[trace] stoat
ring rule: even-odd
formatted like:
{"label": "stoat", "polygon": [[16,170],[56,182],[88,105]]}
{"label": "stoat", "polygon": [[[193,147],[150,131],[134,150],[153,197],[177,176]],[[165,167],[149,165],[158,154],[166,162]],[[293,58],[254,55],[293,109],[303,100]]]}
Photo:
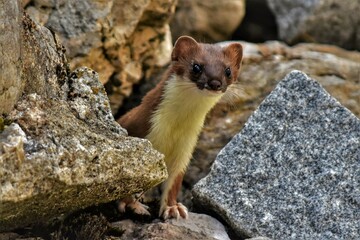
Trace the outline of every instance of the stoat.
{"label": "stoat", "polygon": [[[171,56],[171,64],[161,80],[156,87],[147,93],[140,105],[136,107],[119,119],[120,125],[127,129],[129,136],[149,139],[154,148],[165,155],[165,161],[168,173],[168,178],[165,183],[161,199],[159,215],[165,219],[170,218],[187,218],[188,214],[187,208],[177,201],[177,195],[181,187],[184,173],[190,160],[200,132],[204,123],[206,115],[225,93],[229,85],[236,81],[242,60],[242,46],[238,43],[232,43],[225,47],[221,47],[217,45],[197,43],[192,37],[182,36],[175,43]],[[149,214],[145,206],[131,198],[120,202],[119,209],[124,211],[127,204],[138,213]]]}

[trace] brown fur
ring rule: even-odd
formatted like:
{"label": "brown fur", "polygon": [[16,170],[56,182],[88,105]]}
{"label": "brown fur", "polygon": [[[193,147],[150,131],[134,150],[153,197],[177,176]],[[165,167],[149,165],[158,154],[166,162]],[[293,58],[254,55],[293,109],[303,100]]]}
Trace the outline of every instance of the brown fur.
{"label": "brown fur", "polygon": [[[161,81],[157,84],[155,88],[148,92],[142,100],[142,103],[123,116],[117,122],[128,131],[129,136],[144,138],[149,133],[151,116],[161,101],[164,89],[164,85],[171,75],[175,74],[187,78],[192,79],[190,72],[189,66],[194,62],[204,65],[217,66],[216,68],[206,68],[202,78],[198,81],[205,82],[210,78],[217,79],[221,79],[224,85],[223,91],[226,92],[226,87],[236,81],[240,67],[242,56],[242,48],[239,49],[239,45],[232,44],[223,49],[219,46],[208,44],[197,44],[190,40],[186,39],[186,41],[181,41],[174,49],[171,56],[172,60],[172,64],[164,75]],[[232,71],[232,77],[229,79],[224,79],[223,70],[225,66],[230,66]]]}
{"label": "brown fur", "polygon": [[176,178],[173,184],[171,189],[168,194],[168,206],[172,206],[176,204],[177,202],[177,196],[179,191],[180,191],[182,184],[184,173],[180,173]]}
{"label": "brown fur", "polygon": [[155,88],[148,92],[146,96],[142,99],[142,103],[123,116],[119,120],[118,118],[118,123],[128,131],[129,136],[145,138],[149,131],[150,127],[150,119],[152,114],[159,104],[161,100],[161,97],[163,93],[163,87],[165,83],[166,77],[164,77],[161,82],[158,83]]}
{"label": "brown fur", "polygon": [[[181,216],[185,218],[187,215],[187,209],[175,200],[180,189],[185,169],[190,160],[191,154],[197,139],[197,135],[201,128],[206,114],[226,90],[229,85],[236,81],[242,58],[242,48],[240,44],[235,43],[223,48],[217,45],[203,44],[199,44],[193,39],[189,37],[180,37],[175,44],[171,57],[172,63],[162,79],[155,88],[150,91],[143,99],[141,104],[119,119],[118,121],[128,132],[130,136],[145,138],[149,138],[159,151],[163,148],[168,169],[169,174],[169,178],[166,182],[161,204],[160,214],[164,214],[164,218]],[[168,141],[161,136],[178,136],[171,134],[178,131],[180,128],[182,132],[186,128],[185,134],[175,137]],[[201,66],[201,73],[196,73],[193,69],[195,63]],[[183,157],[179,159],[173,159],[169,156],[179,156],[179,152]],[[213,88],[212,81],[216,81],[220,87]],[[231,71],[231,75],[227,76],[225,73],[228,67]],[[211,99],[208,94],[219,97]],[[181,86],[184,83],[192,89]],[[195,141],[190,141],[192,145],[188,145],[190,138]],[[187,94],[192,94],[189,98],[185,97]],[[173,118],[163,118],[170,115]],[[183,147],[187,147],[186,154]],[[163,130],[168,128],[168,132]],[[204,89],[204,93],[200,92]],[[170,135],[162,135],[165,133]],[[183,145],[179,144],[180,141]]]}
{"label": "brown fur", "polygon": [[[211,44],[195,44],[187,41],[185,42],[175,48],[172,54],[172,61],[171,70],[176,74],[192,80],[192,81],[202,83],[206,82],[210,79],[216,79],[221,80],[223,87],[222,91],[225,92],[228,86],[237,80],[242,58],[242,48],[240,44],[235,43],[223,48],[219,46]],[[191,66],[194,62],[204,66],[204,71],[199,80],[194,77],[191,73]],[[231,67],[232,75],[230,79],[226,79],[224,76],[224,69],[227,67]],[[211,66],[211,68],[207,68],[206,66]]]}

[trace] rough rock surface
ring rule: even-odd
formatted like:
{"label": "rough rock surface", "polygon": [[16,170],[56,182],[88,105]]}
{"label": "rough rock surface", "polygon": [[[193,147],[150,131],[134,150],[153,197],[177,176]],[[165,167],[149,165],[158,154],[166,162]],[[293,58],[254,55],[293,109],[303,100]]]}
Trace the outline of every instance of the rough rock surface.
{"label": "rough rock surface", "polygon": [[[30,224],[35,224],[72,211],[92,205],[117,199],[133,193],[143,191],[157,184],[166,178],[166,168],[163,162],[163,156],[152,148],[150,142],[146,140],[126,137],[126,131],[115,122],[110,110],[110,105],[103,86],[98,80],[98,76],[92,69],[80,68],[70,74],[67,68],[67,62],[57,38],[48,30],[35,24],[25,15],[18,23],[22,28],[12,32],[16,36],[20,35],[21,54],[19,58],[21,83],[24,87],[21,97],[13,109],[6,117],[6,126],[0,133],[0,231]],[[20,1],[2,1],[1,4],[5,4],[5,9],[20,7]]]}
{"label": "rough rock surface", "polygon": [[51,0],[32,0],[26,5],[26,10],[37,22],[48,27],[57,33],[67,50],[67,55],[70,60],[70,66],[72,70],[80,66],[86,66],[92,68],[99,73],[100,80],[103,84],[107,83],[107,91],[109,95],[112,111],[116,113],[124,98],[132,92],[132,86],[138,82],[144,75],[149,75],[154,68],[165,65],[170,59],[171,45],[171,37],[168,22],[175,9],[175,0],[122,0],[118,1],[88,0],[80,0],[76,1],[68,0],[55,1]]}
{"label": "rough rock surface", "polygon": [[20,96],[22,91],[21,80],[21,76],[19,71],[20,63],[18,60],[21,54],[20,48],[21,28],[19,23],[21,22],[22,14],[18,5],[17,7],[18,1],[14,4],[5,4],[5,1],[0,1],[0,20],[7,19],[7,21],[1,21],[0,28],[0,51],[2,56],[0,60],[0,115],[3,114],[9,113]]}
{"label": "rough rock surface", "polygon": [[176,8],[176,12],[170,24],[173,40],[175,40],[182,35],[189,35],[202,42],[215,42],[227,40],[240,24],[245,14],[245,0],[228,1],[206,0],[208,1],[196,0],[179,0],[178,4]]}
{"label": "rough rock surface", "polygon": [[359,29],[360,21],[360,2],[351,0],[340,1],[334,0],[267,0],[269,6],[272,10],[277,20],[279,38],[289,43],[294,43],[302,41],[311,42],[333,44],[349,49],[360,49],[360,33]]}
{"label": "rough rock surface", "polygon": [[360,216],[360,173],[360,120],[331,96],[315,81],[298,71],[293,71],[279,83],[275,90],[265,99],[248,121],[243,129],[219,154],[209,175],[195,186],[194,191],[195,198],[205,207],[212,209],[225,219],[241,236],[256,236],[261,235],[276,239],[357,239],[360,235],[360,224],[358,220]]}
{"label": "rough rock surface", "polygon": [[170,239],[179,240],[185,239],[200,240],[231,240],[225,230],[224,226],[217,220],[209,216],[201,214],[189,213],[189,219],[186,220],[182,219],[178,220],[174,219],[163,222],[157,220],[151,223],[143,224],[136,223],[130,220],[125,220],[113,223],[112,222],[112,227],[123,233],[120,238],[116,238],[112,237],[111,239],[120,239],[124,240],[128,239],[151,240],[166,240]]}
{"label": "rough rock surface", "polygon": [[22,226],[26,224],[47,220],[57,215],[100,203],[112,201],[131,193],[141,192],[161,182],[166,176],[166,169],[162,159],[162,155],[152,149],[151,145],[148,141],[141,139],[127,138],[123,130],[114,121],[111,114],[104,90],[93,71],[88,69],[78,69],[71,78],[76,84],[69,84],[68,101],[56,99],[46,99],[36,94],[30,94],[17,104],[15,110],[10,114],[9,118],[13,123],[0,134],[0,175],[2,180],[1,191],[0,229]]}

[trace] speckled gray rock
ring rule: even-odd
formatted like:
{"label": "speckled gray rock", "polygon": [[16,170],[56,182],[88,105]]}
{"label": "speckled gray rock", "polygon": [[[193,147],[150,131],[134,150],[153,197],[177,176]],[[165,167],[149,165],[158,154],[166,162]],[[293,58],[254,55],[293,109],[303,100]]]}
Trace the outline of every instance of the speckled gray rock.
{"label": "speckled gray rock", "polygon": [[220,152],[209,175],[198,183],[194,188],[193,193],[197,202],[220,215],[240,235],[247,237],[265,236],[274,239],[358,239],[360,235],[360,120],[332,97],[315,81],[298,71],[293,71],[282,80],[275,89],[262,103],[248,121],[241,132]]}
{"label": "speckled gray rock", "polygon": [[267,0],[269,6],[276,18],[280,40],[281,39],[291,43],[302,41],[333,44],[349,49],[360,49],[360,33],[359,29],[360,17],[360,1],[356,0],[345,0],[341,1],[335,0]]}

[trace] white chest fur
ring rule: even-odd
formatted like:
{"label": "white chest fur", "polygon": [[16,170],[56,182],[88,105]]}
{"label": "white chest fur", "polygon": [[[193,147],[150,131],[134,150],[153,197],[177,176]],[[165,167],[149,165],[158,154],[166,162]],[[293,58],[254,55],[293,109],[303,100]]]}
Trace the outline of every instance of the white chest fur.
{"label": "white chest fur", "polygon": [[215,104],[221,98],[222,94],[218,93],[211,93],[206,90],[199,90],[194,83],[187,79],[183,79],[178,76],[174,76],[166,83],[162,100],[157,109],[151,117],[151,126],[150,131],[146,138],[150,140],[153,145],[153,147],[165,155],[165,161],[168,169],[169,175],[176,172],[181,172],[185,170],[189,162],[207,113]]}

